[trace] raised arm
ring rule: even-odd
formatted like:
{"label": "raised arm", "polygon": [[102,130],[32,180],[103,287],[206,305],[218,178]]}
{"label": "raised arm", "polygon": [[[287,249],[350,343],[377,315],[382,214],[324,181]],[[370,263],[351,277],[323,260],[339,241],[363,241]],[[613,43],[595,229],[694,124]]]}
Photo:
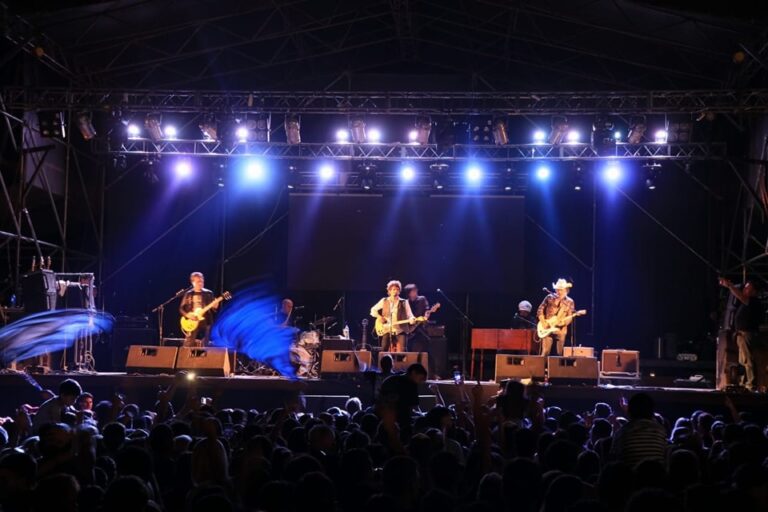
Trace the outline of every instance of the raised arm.
{"label": "raised arm", "polygon": [[723,278],[719,278],[719,284],[723,287],[728,289],[730,293],[734,295],[742,304],[748,305],[750,299],[744,293],[743,289],[736,287],[730,280]]}

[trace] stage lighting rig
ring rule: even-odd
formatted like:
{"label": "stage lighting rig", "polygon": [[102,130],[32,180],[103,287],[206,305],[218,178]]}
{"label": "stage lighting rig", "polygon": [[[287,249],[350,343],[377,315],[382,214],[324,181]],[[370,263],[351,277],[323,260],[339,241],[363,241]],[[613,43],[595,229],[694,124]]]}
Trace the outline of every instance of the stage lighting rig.
{"label": "stage lighting rig", "polygon": [[635,116],[630,119],[629,130],[627,137],[627,142],[631,144],[639,144],[643,141],[645,133],[647,129],[645,116]]}
{"label": "stage lighting rig", "polygon": [[91,113],[87,112],[81,112],[77,114],[77,121],[78,127],[82,136],[84,140],[89,141],[96,137],[97,133],[94,126],[92,121],[92,117]]}
{"label": "stage lighting rig", "polygon": [[287,143],[293,145],[301,143],[300,128],[300,117],[296,115],[292,114],[288,114],[285,116],[284,127],[286,135],[286,139]]}
{"label": "stage lighting rig", "polygon": [[551,130],[547,140],[552,145],[556,145],[561,143],[568,133],[568,122],[566,117],[562,116],[557,116],[552,118],[551,125]]}
{"label": "stage lighting rig", "polygon": [[205,139],[210,140],[218,140],[218,129],[217,122],[215,116],[211,115],[205,117],[203,121],[198,125]]}
{"label": "stage lighting rig", "polygon": [[591,140],[592,145],[600,155],[606,155],[615,154],[616,140],[613,122],[608,117],[598,116],[593,120]]}
{"label": "stage lighting rig", "polygon": [[506,121],[502,118],[496,118],[493,122],[492,134],[495,145],[503,145],[508,144],[509,140]]}
{"label": "stage lighting rig", "polygon": [[423,145],[429,144],[430,134],[431,134],[432,122],[430,116],[420,116],[416,118],[414,128],[409,135],[409,139],[413,142]]}
{"label": "stage lighting rig", "polygon": [[674,121],[669,124],[667,141],[670,142],[686,143],[691,142],[692,139],[693,123],[687,119],[683,121]]}
{"label": "stage lighting rig", "polygon": [[38,125],[41,136],[47,138],[64,138],[66,134],[63,113],[56,111],[38,111],[37,114]]}
{"label": "stage lighting rig", "polygon": [[145,128],[150,139],[156,142],[160,141],[164,138],[164,134],[162,126],[162,115],[158,113],[150,113],[146,115],[144,123]]}
{"label": "stage lighting rig", "polygon": [[[352,118],[349,124],[349,134],[353,143],[360,144],[367,142],[366,127],[366,123],[364,119],[360,117],[355,117],[357,118]],[[337,135],[338,138],[338,132]]]}

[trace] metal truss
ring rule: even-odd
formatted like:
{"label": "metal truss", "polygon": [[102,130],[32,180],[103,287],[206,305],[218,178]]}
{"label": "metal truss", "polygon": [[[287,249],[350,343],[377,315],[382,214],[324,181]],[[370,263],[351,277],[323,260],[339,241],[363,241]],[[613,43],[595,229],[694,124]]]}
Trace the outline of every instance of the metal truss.
{"label": "metal truss", "polygon": [[608,149],[597,148],[589,144],[579,143],[554,145],[546,144],[484,145],[420,145],[399,143],[362,144],[340,143],[306,143],[294,145],[283,143],[247,143],[227,144],[219,141],[201,140],[180,140],[155,142],[144,138],[128,140],[118,147],[96,146],[97,151],[126,155],[212,157],[260,157],[273,159],[304,160],[395,161],[409,160],[416,161],[457,161],[478,160],[492,162],[503,162],[548,160],[552,161],[629,159],[634,160],[716,160],[726,158],[726,145],[721,143],[709,144],[700,143],[668,144],[653,143],[637,144],[618,143]]}
{"label": "metal truss", "polygon": [[311,114],[424,114],[442,115],[501,114],[511,116],[538,115],[579,115],[602,114],[610,115],[720,113],[768,113],[768,89],[734,90],[678,90],[603,92],[424,92],[234,91],[203,91],[40,88],[7,87],[3,91],[6,108],[24,110],[48,109],[101,111],[112,107],[132,112],[200,113],[205,112],[250,113],[257,112]]}

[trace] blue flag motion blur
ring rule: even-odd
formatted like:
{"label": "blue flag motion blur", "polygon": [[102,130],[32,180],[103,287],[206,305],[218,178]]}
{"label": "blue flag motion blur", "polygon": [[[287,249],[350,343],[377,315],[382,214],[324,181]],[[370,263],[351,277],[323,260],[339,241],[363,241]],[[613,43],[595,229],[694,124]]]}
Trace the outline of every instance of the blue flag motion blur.
{"label": "blue flag motion blur", "polygon": [[115,319],[108,313],[89,311],[85,309],[66,309],[33,314],[10,324],[0,330],[0,357],[4,364],[14,360],[21,360],[70,347],[76,339],[92,335],[97,335],[111,331]]}
{"label": "blue flag motion blur", "polygon": [[292,378],[296,378],[295,371],[290,361],[290,350],[295,331],[275,324],[273,306],[279,300],[269,295],[263,287],[256,286],[236,293],[234,298],[217,319],[212,329],[212,341],[214,345],[228,348],[247,355],[252,359],[267,364],[283,375]]}

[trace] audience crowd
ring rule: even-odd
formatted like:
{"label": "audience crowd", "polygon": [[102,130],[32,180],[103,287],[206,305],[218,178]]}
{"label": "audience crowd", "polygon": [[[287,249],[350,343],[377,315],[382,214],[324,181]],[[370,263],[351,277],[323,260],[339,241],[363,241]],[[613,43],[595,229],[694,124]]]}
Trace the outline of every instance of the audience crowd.
{"label": "audience crowd", "polygon": [[[426,411],[418,409],[418,387],[427,378],[423,367],[414,364],[405,374],[394,374],[382,383],[376,404],[364,404],[356,397],[316,415],[302,412],[300,399],[274,410],[216,408],[216,403],[198,395],[196,386],[180,377],[170,388],[160,392],[154,404],[125,403],[123,396],[93,397],[73,379],[63,380],[56,395],[45,391],[39,405],[22,404],[13,418],[0,419],[0,511],[123,512],[163,511],[369,512],[551,512],[566,511],[645,512],[729,510],[738,511],[768,511],[768,430],[756,421],[756,411],[737,411],[729,400],[725,417],[698,409],[681,418],[661,416],[649,394],[637,393],[618,404],[597,403],[590,411],[578,412],[542,402],[534,388],[510,380],[492,400],[484,400],[481,387],[457,384],[455,404],[447,404],[435,387],[437,405]],[[175,398],[184,388],[187,395],[174,407]]]}

